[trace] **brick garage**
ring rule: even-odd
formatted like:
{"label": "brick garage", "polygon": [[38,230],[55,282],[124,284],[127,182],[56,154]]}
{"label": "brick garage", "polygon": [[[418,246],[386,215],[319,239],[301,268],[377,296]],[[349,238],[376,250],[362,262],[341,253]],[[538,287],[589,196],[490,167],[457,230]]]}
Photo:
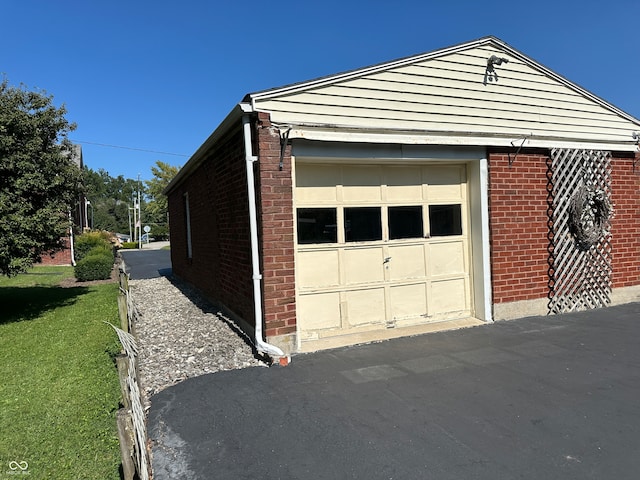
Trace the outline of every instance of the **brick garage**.
{"label": "brick garage", "polygon": [[[640,299],[639,228],[640,177],[635,170],[637,143],[632,132],[640,130],[639,121],[553,72],[493,36],[373,67],[247,95],[203,144],[168,187],[174,274],[193,284],[233,316],[242,327],[257,337],[258,349],[275,356],[523,316],[548,313],[549,299],[560,292],[554,285],[559,251],[556,239],[574,234],[558,232],[558,201],[569,201],[575,192],[551,194],[553,175],[559,175],[552,151],[563,149],[596,162],[605,157],[610,173],[598,186],[613,206],[614,215],[594,248],[605,248],[610,259],[601,277],[603,305]],[[500,83],[486,83],[491,58],[509,58],[500,68]],[[586,268],[576,281],[590,284]],[[585,173],[575,184],[590,182]]]}

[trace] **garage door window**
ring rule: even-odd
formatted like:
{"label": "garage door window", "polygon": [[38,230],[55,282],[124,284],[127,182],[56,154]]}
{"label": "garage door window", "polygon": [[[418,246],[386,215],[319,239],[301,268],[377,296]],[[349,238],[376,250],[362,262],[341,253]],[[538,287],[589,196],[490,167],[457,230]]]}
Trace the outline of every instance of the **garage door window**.
{"label": "garage door window", "polygon": [[297,211],[297,220],[298,244],[330,243],[337,243],[337,217],[335,208],[299,208]]}
{"label": "garage door window", "polygon": [[381,207],[349,207],[344,209],[345,225],[345,238],[346,242],[375,241],[382,239],[381,216]]}
{"label": "garage door window", "polygon": [[430,236],[443,236],[462,235],[461,204],[453,204],[451,205],[429,205],[429,214]]}
{"label": "garage door window", "polygon": [[395,206],[388,208],[389,232],[389,237],[391,240],[415,238],[423,238],[423,211],[422,206]]}

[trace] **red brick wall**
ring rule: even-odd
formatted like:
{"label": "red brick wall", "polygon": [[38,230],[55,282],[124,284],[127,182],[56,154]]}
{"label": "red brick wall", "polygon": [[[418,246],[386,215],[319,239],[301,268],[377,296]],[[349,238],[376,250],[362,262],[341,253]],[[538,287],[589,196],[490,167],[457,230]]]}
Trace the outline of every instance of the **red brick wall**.
{"label": "red brick wall", "polygon": [[290,146],[286,150],[281,171],[280,168],[280,137],[278,131],[271,126],[268,114],[260,113],[256,132],[258,141],[259,171],[256,180],[259,191],[259,217],[261,221],[261,233],[260,242],[263,278],[265,326],[265,337],[270,337],[296,333],[296,323],[294,256],[294,229]]}
{"label": "red brick wall", "polygon": [[47,254],[43,255],[40,260],[41,260],[40,264],[47,266],[53,266],[72,265],[71,252],[70,246],[68,237],[64,239],[65,244],[65,248],[63,250],[55,252],[53,255]]}
{"label": "red brick wall", "polygon": [[[519,153],[509,167],[509,154],[499,151],[490,151],[489,156],[489,194],[492,280],[494,303],[500,303],[543,298],[548,295],[548,263],[547,164],[548,152],[535,152]],[[615,216],[612,222],[612,250],[613,288],[640,285],[640,172],[633,173],[632,158],[619,156],[612,159],[612,198],[615,209]]]}
{"label": "red brick wall", "polygon": [[[169,212],[171,225],[172,263],[174,273],[195,286],[213,300],[221,303],[250,324],[254,325],[253,292],[245,156],[241,123],[237,124],[207,155],[206,159],[169,195]],[[295,333],[296,329],[294,262],[294,232],[292,202],[291,156],[288,147],[284,161],[283,170],[279,169],[280,155],[280,139],[277,129],[271,127],[268,114],[261,114],[253,123],[254,152],[259,157],[254,166],[258,208],[259,243],[264,305],[265,338]],[[188,191],[191,221],[192,259],[187,259],[187,245],[183,196]]]}
{"label": "red brick wall", "polygon": [[613,261],[613,274],[612,283],[614,288],[640,285],[640,164],[636,166],[636,172],[633,171],[633,157],[619,157],[612,159],[612,199],[614,206],[614,217],[612,221],[612,236],[611,240]]}
{"label": "red brick wall", "polygon": [[489,196],[493,303],[502,303],[546,297],[548,292],[548,269],[547,182],[547,155],[542,153],[519,153],[516,159],[511,152],[513,163],[509,167],[509,154],[502,152],[489,152]]}
{"label": "red brick wall", "polygon": [[[241,123],[239,122],[227,135],[220,139],[197,169],[188,176],[169,196],[170,233],[172,265],[175,274],[195,286],[211,299],[225,306],[250,324],[254,324],[253,294],[245,156]],[[187,258],[187,244],[184,201],[184,195],[188,192],[191,223],[192,259]]]}

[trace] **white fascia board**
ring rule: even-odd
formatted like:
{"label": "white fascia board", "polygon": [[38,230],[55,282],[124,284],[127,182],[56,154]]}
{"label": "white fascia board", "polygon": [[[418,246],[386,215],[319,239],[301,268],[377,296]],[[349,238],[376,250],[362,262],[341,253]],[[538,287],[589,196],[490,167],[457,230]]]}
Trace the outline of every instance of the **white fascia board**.
{"label": "white fascia board", "polygon": [[202,163],[208,150],[234,125],[240,121],[243,112],[245,112],[248,106],[245,104],[241,103],[236,105],[219,125],[205,141],[188,160],[178,173],[165,188],[162,193],[166,195],[172,191],[176,187],[193,171]]}
{"label": "white fascia board", "polygon": [[558,138],[536,138],[528,134],[507,137],[501,136],[464,135],[459,132],[452,132],[448,133],[438,132],[431,133],[425,132],[400,132],[388,131],[384,132],[360,131],[341,129],[322,129],[298,127],[293,126],[289,134],[289,139],[303,139],[334,142],[361,143],[383,143],[413,145],[481,146],[486,147],[537,148],[566,148],[596,150],[638,152],[638,147],[635,142],[621,143],[578,141],[574,139]]}

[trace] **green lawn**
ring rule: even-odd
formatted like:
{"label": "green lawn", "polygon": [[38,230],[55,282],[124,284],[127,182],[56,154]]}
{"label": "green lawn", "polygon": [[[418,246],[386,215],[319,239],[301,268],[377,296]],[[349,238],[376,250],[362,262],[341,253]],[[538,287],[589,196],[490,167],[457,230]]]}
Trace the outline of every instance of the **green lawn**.
{"label": "green lawn", "polygon": [[73,277],[73,269],[69,267],[36,267],[27,273],[10,279],[0,276],[0,479],[15,478],[15,462],[27,462],[29,478],[118,480],[120,456],[115,417],[120,398],[119,382],[112,355],[120,351],[117,335],[103,320],[118,326],[117,294],[119,286],[115,283],[84,287],[62,288],[56,285],[63,279]]}

